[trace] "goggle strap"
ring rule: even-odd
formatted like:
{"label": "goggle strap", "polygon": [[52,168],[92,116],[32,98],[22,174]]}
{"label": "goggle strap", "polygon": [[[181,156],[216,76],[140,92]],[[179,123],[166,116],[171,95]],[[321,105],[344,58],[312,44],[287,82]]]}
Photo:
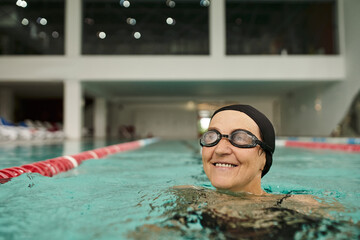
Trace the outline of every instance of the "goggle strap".
{"label": "goggle strap", "polygon": [[273,153],[273,149],[265,143],[259,140],[256,140],[256,142],[260,147],[266,151],[267,151],[272,154]]}

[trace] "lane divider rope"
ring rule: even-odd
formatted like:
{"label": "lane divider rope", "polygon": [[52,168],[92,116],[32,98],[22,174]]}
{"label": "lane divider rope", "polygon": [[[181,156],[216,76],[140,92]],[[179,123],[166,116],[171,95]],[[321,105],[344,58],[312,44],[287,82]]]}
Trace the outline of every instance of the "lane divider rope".
{"label": "lane divider rope", "polygon": [[285,139],[280,139],[276,140],[276,146],[293,147],[305,148],[318,149],[325,149],[338,151],[353,152],[360,152],[360,142],[356,139],[351,139],[349,140],[345,139],[340,139],[339,143],[335,141],[338,139],[321,139],[321,141],[317,140],[318,139],[313,140],[303,138],[305,139],[291,139],[289,140]]}
{"label": "lane divider rope", "polygon": [[64,158],[68,159],[73,165],[74,168],[78,166],[78,164],[76,160],[71,156],[64,156]]}
{"label": "lane divider rope", "polygon": [[332,143],[314,142],[310,142],[292,141],[286,141],[285,146],[288,147],[299,147],[303,148],[320,149],[325,149],[342,151],[351,152],[360,152],[360,145],[358,144],[340,144]]}
{"label": "lane divider rope", "polygon": [[159,140],[156,138],[152,138],[148,139],[145,139],[113,145],[79,153],[77,154],[58,157],[51,159],[23,165],[19,167],[13,167],[4,169],[0,169],[0,183],[4,183],[7,182],[13,178],[19,176],[24,173],[38,173],[44,176],[51,177],[62,172],[64,172],[77,167],[84,161],[88,160],[93,159],[103,158],[108,155],[126,151],[134,150],[153,143]]}

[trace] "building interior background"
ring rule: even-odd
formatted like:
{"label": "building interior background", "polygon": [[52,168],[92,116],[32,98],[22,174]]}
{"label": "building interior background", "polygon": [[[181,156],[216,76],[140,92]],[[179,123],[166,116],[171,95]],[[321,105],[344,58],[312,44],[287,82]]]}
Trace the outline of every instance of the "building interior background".
{"label": "building interior background", "polygon": [[357,45],[360,41],[359,14],[360,0],[228,0],[224,1],[192,0],[1,0],[0,5],[0,116],[3,124],[18,125],[30,125],[61,129],[67,139],[78,139],[86,137],[107,138],[140,138],[151,137],[196,139],[205,128],[214,109],[226,104],[237,103],[253,105],[267,115],[274,125],[278,136],[360,137],[360,49]]}

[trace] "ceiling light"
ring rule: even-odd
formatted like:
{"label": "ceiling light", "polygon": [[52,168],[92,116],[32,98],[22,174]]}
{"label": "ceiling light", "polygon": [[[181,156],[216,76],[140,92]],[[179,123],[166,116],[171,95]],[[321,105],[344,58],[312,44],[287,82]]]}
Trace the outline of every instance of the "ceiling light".
{"label": "ceiling light", "polygon": [[175,20],[173,18],[169,17],[166,19],[166,23],[169,25],[175,25]]}
{"label": "ceiling light", "polygon": [[129,25],[136,25],[136,19],[132,18],[127,18],[127,20],[126,20]]}
{"label": "ceiling light", "polygon": [[23,24],[21,25],[27,26],[29,24],[29,20],[27,18],[23,18],[21,22]]}
{"label": "ceiling light", "polygon": [[101,31],[102,32],[98,32],[97,36],[98,34],[98,38],[103,39],[107,38],[106,37],[106,33]]}
{"label": "ceiling light", "polygon": [[126,0],[121,0],[120,3],[120,5],[126,8],[130,7],[130,2]]}
{"label": "ceiling light", "polygon": [[171,8],[174,8],[176,4],[175,1],[171,0],[167,0],[166,3],[167,6]]}
{"label": "ceiling light", "polygon": [[200,6],[204,7],[208,7],[210,5],[210,1],[208,0],[201,0],[200,2]]}
{"label": "ceiling light", "polygon": [[140,32],[135,32],[133,35],[135,39],[140,39],[141,37],[141,36]]}

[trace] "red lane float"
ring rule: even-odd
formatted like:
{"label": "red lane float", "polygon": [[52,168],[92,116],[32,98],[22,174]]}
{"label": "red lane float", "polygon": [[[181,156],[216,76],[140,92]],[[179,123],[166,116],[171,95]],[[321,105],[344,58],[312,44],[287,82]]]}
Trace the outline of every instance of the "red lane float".
{"label": "red lane float", "polygon": [[9,178],[16,177],[26,172],[30,172],[28,170],[20,167],[12,167],[14,168],[9,168],[0,170],[0,176],[3,176],[3,178]]}
{"label": "red lane float", "polygon": [[352,152],[360,152],[360,145],[358,144],[339,144],[333,143],[315,142],[311,142],[291,141],[285,141],[285,146],[290,147],[313,148],[311,149],[325,149],[336,150]]}
{"label": "red lane float", "polygon": [[34,164],[29,164],[21,166],[22,167],[28,170],[30,171],[28,172],[37,173],[38,173],[42,175],[46,176],[46,174],[42,168]]}
{"label": "red lane float", "polygon": [[51,177],[61,172],[64,172],[76,167],[84,161],[91,159],[95,159],[102,158],[108,155],[126,151],[133,150],[152,143],[158,141],[157,139],[145,139],[141,140],[130,142],[113,145],[84,152],[72,155],[59,157],[29,164],[24,165],[20,167],[13,167],[0,170],[0,183],[8,182],[12,178],[19,176],[24,173],[38,173],[44,176]]}

